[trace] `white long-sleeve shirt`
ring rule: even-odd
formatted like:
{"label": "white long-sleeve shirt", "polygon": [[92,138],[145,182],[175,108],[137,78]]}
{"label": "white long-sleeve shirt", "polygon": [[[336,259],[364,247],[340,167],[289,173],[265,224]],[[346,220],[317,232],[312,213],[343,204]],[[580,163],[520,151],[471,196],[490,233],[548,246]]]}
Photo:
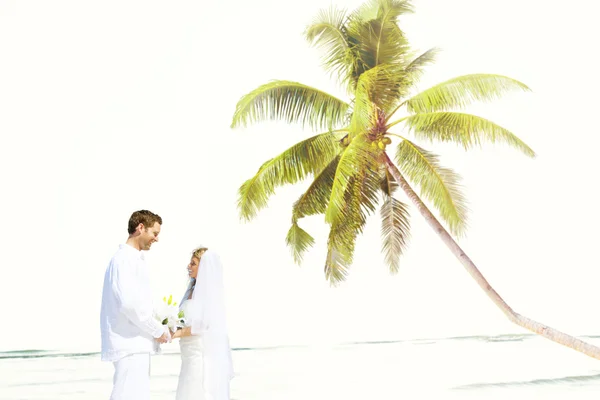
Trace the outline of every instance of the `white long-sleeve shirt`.
{"label": "white long-sleeve shirt", "polygon": [[129,354],[142,353],[152,353],[154,349],[154,338],[160,337],[167,329],[154,318],[148,268],[142,252],[126,244],[122,244],[111,260],[106,270],[104,282],[100,320],[102,345],[100,358],[104,361],[116,361]]}

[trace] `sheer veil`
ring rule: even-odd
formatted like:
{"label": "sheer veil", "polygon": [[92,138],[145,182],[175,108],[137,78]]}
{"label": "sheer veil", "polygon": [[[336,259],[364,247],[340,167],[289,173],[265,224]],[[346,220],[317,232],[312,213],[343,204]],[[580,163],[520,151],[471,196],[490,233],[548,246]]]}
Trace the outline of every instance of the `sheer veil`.
{"label": "sheer veil", "polygon": [[[223,270],[220,258],[217,253],[209,249],[201,256],[198,272],[192,297],[192,315],[188,317],[188,322],[191,326],[192,335],[202,336],[203,346],[203,380],[205,392],[210,395],[209,400],[229,400],[229,382],[233,375],[233,367],[226,320],[225,295],[223,277]],[[194,285],[193,280],[188,287],[188,293]]]}

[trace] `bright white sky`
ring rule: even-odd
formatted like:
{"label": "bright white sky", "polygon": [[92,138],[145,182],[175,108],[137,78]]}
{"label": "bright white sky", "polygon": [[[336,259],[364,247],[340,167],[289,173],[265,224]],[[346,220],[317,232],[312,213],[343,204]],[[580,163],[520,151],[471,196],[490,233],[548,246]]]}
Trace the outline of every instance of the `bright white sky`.
{"label": "bright white sky", "polygon": [[[413,211],[411,247],[397,276],[388,275],[381,259],[378,216],[373,217],[357,248],[356,263],[346,284],[330,289],[322,275],[327,231],[320,217],[304,223],[319,241],[300,268],[294,265],[283,240],[289,226],[291,205],[304,186],[282,190],[252,224],[239,223],[236,207],[237,189],[264,161],[312,133],[280,124],[263,124],[242,131],[228,128],[235,105],[241,95],[272,79],[292,79],[342,95],[320,66],[319,54],[303,40],[303,29],[326,3],[322,0],[266,0],[218,2],[162,1],[0,0],[0,207],[1,211],[0,350],[79,347],[96,351],[99,347],[99,309],[103,274],[110,257],[126,237],[126,222],[132,211],[146,207],[165,219],[160,241],[149,254],[156,298],[172,292],[178,298],[185,289],[188,254],[199,242],[219,251],[225,264],[231,339],[234,346],[320,343],[521,332],[497,310],[418,215]],[[534,161],[502,146],[467,153],[452,146],[427,146],[463,176],[471,210],[468,237],[459,241],[494,287],[517,312],[575,335],[600,333],[597,245],[600,218],[597,212],[597,106],[591,95],[600,91],[595,47],[600,30],[588,0],[570,2],[521,0],[423,0],[415,1],[417,13],[401,21],[415,48],[440,47],[444,50],[421,84],[423,88],[460,74],[484,72],[508,75],[527,83],[534,92],[510,96],[494,105],[469,109],[511,129],[539,153]],[[337,0],[335,4],[353,9],[362,2],[355,0]]]}

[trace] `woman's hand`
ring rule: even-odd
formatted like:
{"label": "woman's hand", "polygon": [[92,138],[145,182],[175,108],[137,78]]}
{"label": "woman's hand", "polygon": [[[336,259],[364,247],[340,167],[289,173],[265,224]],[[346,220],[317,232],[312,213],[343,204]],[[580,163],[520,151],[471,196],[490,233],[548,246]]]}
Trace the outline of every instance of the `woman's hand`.
{"label": "woman's hand", "polygon": [[185,327],[180,329],[179,329],[174,333],[173,338],[180,338],[190,336],[192,336],[191,329],[191,327]]}

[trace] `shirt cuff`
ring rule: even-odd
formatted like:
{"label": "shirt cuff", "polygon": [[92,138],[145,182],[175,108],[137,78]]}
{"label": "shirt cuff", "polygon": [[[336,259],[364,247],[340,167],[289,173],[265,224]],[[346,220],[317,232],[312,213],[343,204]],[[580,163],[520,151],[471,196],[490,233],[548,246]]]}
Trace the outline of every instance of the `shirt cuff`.
{"label": "shirt cuff", "polygon": [[165,325],[160,325],[160,327],[156,329],[153,335],[154,338],[158,338],[168,331],[168,327]]}

